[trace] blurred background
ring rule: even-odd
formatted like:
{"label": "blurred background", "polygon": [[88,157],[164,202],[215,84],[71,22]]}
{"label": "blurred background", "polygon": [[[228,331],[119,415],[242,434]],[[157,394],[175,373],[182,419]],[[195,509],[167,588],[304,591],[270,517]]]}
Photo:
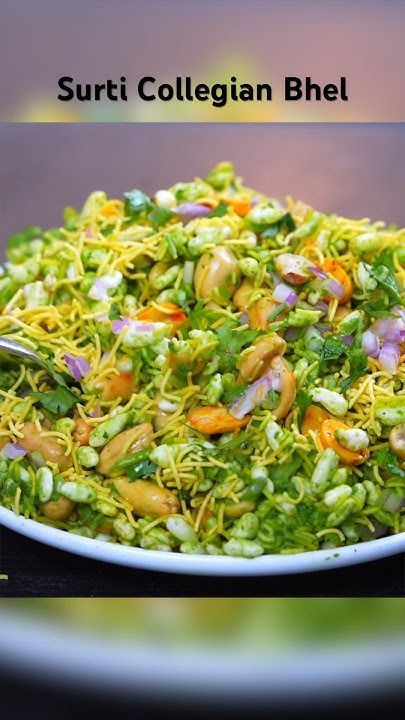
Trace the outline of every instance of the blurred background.
{"label": "blurred background", "polygon": [[403,601],[394,599],[208,599],[152,598],[116,599],[0,600],[0,688],[4,717],[49,720],[55,718],[87,717],[97,701],[97,717],[131,717],[160,714],[165,717],[212,717],[232,713],[233,718],[272,714],[279,720],[288,717],[334,718],[348,712],[357,718],[383,717],[398,710],[405,674]]}
{"label": "blurred background", "polygon": [[[405,109],[405,95],[401,91],[405,67],[403,45],[405,3],[399,0],[281,0],[68,0],[0,0],[0,67],[4,68],[0,76],[0,119],[10,121],[234,121],[402,121]],[[151,75],[165,82],[187,74],[197,82],[224,82],[234,74],[242,82],[270,82],[275,89],[272,103],[232,103],[223,108],[212,108],[211,103],[136,102],[136,86],[141,77]],[[69,75],[79,82],[101,83],[110,78],[117,81],[122,74],[127,77],[129,101],[125,103],[101,102],[61,102],[57,100],[59,77]],[[285,75],[308,77],[319,83],[337,82],[341,76],[348,76],[349,102],[283,102],[283,79]]]}
{"label": "blurred background", "polygon": [[405,178],[405,126],[398,124],[228,124],[148,124],[96,124],[13,124],[0,126],[0,241],[3,245],[8,235],[31,223],[46,227],[60,225],[62,208],[68,205],[80,207],[88,193],[96,189],[103,190],[113,197],[121,197],[126,190],[136,186],[151,194],[178,181],[206,175],[212,166],[221,160],[232,160],[247,184],[270,195],[283,199],[287,193],[325,212],[336,212],[351,217],[368,217],[405,226],[404,182]]}

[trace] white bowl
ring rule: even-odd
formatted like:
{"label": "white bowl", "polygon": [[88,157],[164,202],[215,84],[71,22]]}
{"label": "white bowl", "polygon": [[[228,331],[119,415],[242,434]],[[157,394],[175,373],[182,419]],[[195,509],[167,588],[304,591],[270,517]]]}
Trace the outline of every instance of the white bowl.
{"label": "white bowl", "polygon": [[141,569],[184,574],[215,576],[259,576],[308,572],[333,569],[376,560],[405,551],[405,532],[374,540],[335,549],[330,549],[285,555],[279,554],[265,555],[252,559],[237,558],[224,556],[192,555],[146,550],[87,538],[63,531],[41,523],[16,515],[11,511],[0,506],[0,524],[20,534],[48,545],[74,554],[114,564]]}

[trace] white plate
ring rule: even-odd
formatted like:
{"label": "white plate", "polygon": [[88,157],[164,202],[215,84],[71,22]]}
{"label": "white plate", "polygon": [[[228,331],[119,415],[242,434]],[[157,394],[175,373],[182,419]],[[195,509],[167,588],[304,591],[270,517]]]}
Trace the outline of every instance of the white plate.
{"label": "white plate", "polygon": [[176,573],[218,576],[255,576],[299,573],[332,569],[372,561],[405,551],[405,532],[375,540],[340,548],[285,555],[266,555],[252,559],[234,558],[225,556],[191,555],[153,551],[104,542],[79,536],[16,515],[11,511],[0,506],[0,524],[23,535],[48,545],[71,553],[114,564],[141,569]]}

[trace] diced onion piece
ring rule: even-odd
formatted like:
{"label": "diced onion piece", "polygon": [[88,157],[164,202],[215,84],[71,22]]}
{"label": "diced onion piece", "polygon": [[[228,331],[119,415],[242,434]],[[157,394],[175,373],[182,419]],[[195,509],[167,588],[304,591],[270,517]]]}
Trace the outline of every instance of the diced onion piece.
{"label": "diced onion piece", "polygon": [[328,275],[319,267],[316,265],[314,265],[309,267],[309,269],[314,275],[320,279],[328,279]]}
{"label": "diced onion piece", "polygon": [[185,261],[184,266],[183,279],[183,283],[192,285],[193,281],[194,271],[194,262],[192,261]]}
{"label": "diced onion piece", "polygon": [[3,454],[9,459],[13,460],[17,458],[25,456],[27,452],[22,446],[17,443],[6,443],[2,449]]}
{"label": "diced onion piece", "polygon": [[378,357],[379,362],[383,370],[388,373],[394,375],[396,374],[400,358],[400,353],[399,346],[393,343],[385,342],[382,347]]}
{"label": "diced onion piece", "polygon": [[353,343],[354,337],[355,336],[348,334],[350,335],[346,335],[342,336],[343,343],[347,346],[349,346]]}
{"label": "diced onion piece", "polygon": [[399,343],[405,341],[405,321],[402,317],[396,318],[389,316],[387,317],[381,318],[375,321],[371,327],[372,332],[379,337],[386,341],[394,343]]}
{"label": "diced onion piece", "polygon": [[289,307],[293,307],[297,301],[297,295],[291,287],[283,283],[279,283],[275,288],[272,294],[273,299],[281,303],[286,303]]}
{"label": "diced onion piece", "polygon": [[327,314],[328,312],[328,305],[323,301],[319,300],[315,305],[314,307],[319,310],[321,310],[323,314]]}
{"label": "diced onion piece", "polygon": [[248,387],[246,391],[239,396],[228,406],[228,410],[231,415],[237,419],[242,419],[258,405],[264,401],[271,387],[270,374],[266,374]]}
{"label": "diced onion piece", "polygon": [[342,297],[344,293],[344,289],[342,285],[337,280],[333,279],[328,282],[325,287],[334,297],[338,298]]}
{"label": "diced onion piece", "polygon": [[389,488],[387,488],[382,492],[380,500],[382,507],[392,513],[399,511],[403,507],[405,506],[405,498],[395,491]]}
{"label": "diced onion piece", "polygon": [[362,334],[362,349],[367,356],[373,358],[377,358],[379,354],[380,350],[380,345],[378,337],[370,330],[368,330]]}
{"label": "diced onion piece", "polygon": [[69,354],[65,354],[64,359],[69,370],[74,379],[77,381],[84,377],[91,371],[91,367],[87,360],[83,357],[76,357]]}
{"label": "diced onion piece", "polygon": [[180,216],[184,222],[186,222],[192,219],[207,216],[212,210],[212,208],[202,204],[192,203],[184,203],[175,208],[174,212]]}
{"label": "diced onion piece", "polygon": [[118,320],[114,320],[111,324],[111,329],[114,334],[118,334],[126,328],[131,327],[133,331],[137,332],[141,334],[155,331],[155,324],[150,322],[138,321],[132,319],[128,317],[123,318]]}

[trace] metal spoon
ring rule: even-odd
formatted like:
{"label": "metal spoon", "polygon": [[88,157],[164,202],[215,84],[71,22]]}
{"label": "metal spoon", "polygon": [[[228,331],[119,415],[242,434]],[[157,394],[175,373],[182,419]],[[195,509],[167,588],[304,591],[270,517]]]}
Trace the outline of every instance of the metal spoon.
{"label": "metal spoon", "polygon": [[49,371],[49,368],[46,363],[36,352],[13,340],[0,336],[0,352],[19,358],[24,361],[29,361],[35,363],[45,370]]}

